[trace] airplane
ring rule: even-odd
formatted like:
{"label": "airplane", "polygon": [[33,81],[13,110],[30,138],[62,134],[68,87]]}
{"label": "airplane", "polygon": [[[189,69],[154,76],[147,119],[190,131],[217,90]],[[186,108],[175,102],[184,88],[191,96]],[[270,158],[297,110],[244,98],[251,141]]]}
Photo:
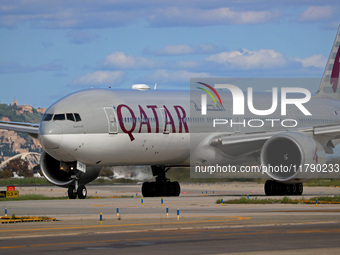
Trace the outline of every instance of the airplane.
{"label": "airplane", "polygon": [[[144,197],[161,196],[179,196],[181,190],[179,182],[171,182],[165,175],[171,167],[195,167],[195,171],[214,165],[241,164],[280,167],[293,167],[295,171],[266,172],[268,179],[264,186],[266,195],[301,195],[303,191],[303,182],[311,178],[314,172],[307,166],[315,164],[323,166],[328,156],[334,154],[334,147],[339,143],[340,133],[340,91],[339,87],[340,26],[318,90],[313,96],[301,92],[294,102],[284,96],[295,91],[288,88],[281,88],[281,94],[275,89],[270,93],[260,93],[255,95],[262,111],[254,108],[249,102],[252,91],[248,90],[248,107],[244,110],[244,100],[242,92],[234,85],[208,84],[199,80],[192,83],[200,89],[186,91],[150,90],[143,84],[136,84],[133,90],[99,89],[89,89],[76,92],[66,96],[51,105],[44,114],[39,124],[0,121],[0,128],[24,132],[39,140],[43,149],[40,165],[43,174],[50,183],[68,189],[69,199],[84,199],[88,195],[85,185],[99,177],[102,166],[133,166],[150,165],[155,178],[154,182],[143,182],[142,193]],[[281,100],[281,109],[277,108],[279,96]],[[266,102],[273,102],[269,110]]]}

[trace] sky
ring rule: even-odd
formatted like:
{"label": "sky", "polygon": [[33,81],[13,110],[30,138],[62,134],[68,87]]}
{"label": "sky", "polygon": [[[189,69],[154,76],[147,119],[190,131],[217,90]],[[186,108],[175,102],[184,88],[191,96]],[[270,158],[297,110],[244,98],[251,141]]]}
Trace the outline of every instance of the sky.
{"label": "sky", "polygon": [[[133,84],[143,83],[153,87],[157,82],[157,89],[189,89],[190,78],[231,77],[236,78],[294,78],[298,77],[321,78],[340,22],[340,2],[336,0],[313,1],[303,0],[227,0],[223,1],[215,0],[104,0],[98,1],[82,0],[0,0],[0,103],[10,104],[15,99],[21,104],[46,108],[60,98],[75,91],[90,88],[109,88],[130,89]],[[312,93],[318,89],[315,84],[307,87]]]}

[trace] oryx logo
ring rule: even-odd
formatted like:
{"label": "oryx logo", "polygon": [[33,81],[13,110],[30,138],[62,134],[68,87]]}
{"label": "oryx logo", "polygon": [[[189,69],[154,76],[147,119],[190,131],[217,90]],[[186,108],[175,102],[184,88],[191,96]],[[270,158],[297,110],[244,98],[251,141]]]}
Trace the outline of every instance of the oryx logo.
{"label": "oryx logo", "polygon": [[340,56],[340,47],[339,47],[335,58],[332,70],[330,83],[332,84],[332,88],[334,93],[336,93],[338,87],[339,75],[340,68],[339,64]]}
{"label": "oryx logo", "polygon": [[[202,115],[206,115],[207,113],[207,98],[206,94],[202,94],[201,97],[201,102],[202,104],[201,109],[201,113]],[[217,97],[221,105],[223,105],[220,97],[216,90],[211,86],[207,84],[200,82],[196,82],[210,89]],[[201,90],[202,90],[208,94],[211,97],[215,104],[216,107],[217,103],[214,96],[213,95],[210,91],[204,88],[198,87],[197,88]]]}

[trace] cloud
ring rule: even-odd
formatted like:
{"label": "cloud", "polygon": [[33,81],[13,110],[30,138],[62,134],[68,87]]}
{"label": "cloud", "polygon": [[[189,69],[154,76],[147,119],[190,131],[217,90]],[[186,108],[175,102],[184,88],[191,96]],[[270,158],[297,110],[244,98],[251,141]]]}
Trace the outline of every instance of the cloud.
{"label": "cloud", "polygon": [[129,4],[115,1],[102,1],[98,2],[75,0],[70,2],[66,0],[54,1],[47,1],[41,0],[29,1],[21,0],[15,1],[5,0],[0,2],[0,26],[7,27],[14,27],[18,24],[28,22],[35,27],[44,28],[53,28],[57,29],[66,28],[100,28],[113,27],[125,25],[135,21],[140,15],[137,14],[141,11],[137,8],[127,8]]}
{"label": "cloud", "polygon": [[205,78],[210,77],[212,76],[208,73],[204,72],[191,72],[183,70],[174,71],[170,71],[162,69],[158,70],[157,70],[153,73],[147,76],[147,80],[151,82],[164,83],[168,83],[166,84],[173,83],[188,83],[189,86],[189,84],[190,78]]}
{"label": "cloud", "polygon": [[127,69],[147,69],[156,68],[160,66],[161,64],[160,62],[152,59],[150,59],[143,57],[135,57],[130,55],[130,56],[127,55],[123,52],[117,51],[108,56],[101,62],[100,66],[104,68],[108,68]]}
{"label": "cloud", "polygon": [[99,35],[95,33],[88,31],[78,30],[74,30],[76,31],[70,31],[66,34],[66,38],[68,38],[71,43],[76,44],[85,44],[90,43],[94,41],[99,38]]}
{"label": "cloud", "polygon": [[271,21],[277,20],[281,16],[278,11],[236,11],[231,9],[227,7],[212,9],[185,8],[175,7],[168,7],[164,8],[155,10],[155,13],[151,14],[147,19],[152,26],[191,26],[214,25],[239,24],[258,24],[265,23]]}
{"label": "cloud", "polygon": [[327,62],[327,58],[325,56],[321,55],[313,55],[313,56],[305,58],[297,58],[295,59],[296,61],[301,63],[303,67],[307,68],[309,67],[313,67],[323,69],[325,68]]}
{"label": "cloud", "polygon": [[196,69],[202,67],[204,68],[204,63],[201,61],[182,60],[181,60],[171,63],[168,63],[167,66],[168,68],[179,69]]}
{"label": "cloud", "polygon": [[195,51],[196,50],[192,47],[186,44],[182,44],[178,45],[170,45],[166,46],[158,51],[157,54],[160,55],[184,55],[193,54]]}
{"label": "cloud", "polygon": [[333,13],[333,9],[331,6],[327,5],[325,6],[312,6],[308,7],[301,15],[300,14],[299,21],[303,22],[307,22],[316,21],[325,20],[331,17]]}
{"label": "cloud", "polygon": [[47,49],[47,48],[51,48],[55,46],[53,42],[49,41],[42,41],[41,44],[43,47]]}
{"label": "cloud", "polygon": [[43,71],[44,72],[60,72],[64,70],[64,69],[60,63],[57,60],[47,63],[36,66],[28,65],[24,65],[20,63],[11,61],[1,62],[0,63],[0,73],[8,74],[13,73],[26,73]]}
{"label": "cloud", "polygon": [[196,47],[186,44],[179,44],[175,45],[168,45],[156,51],[156,55],[165,56],[174,56],[183,55],[200,54],[204,54],[217,52],[219,49],[218,47],[212,44],[201,44]]}
{"label": "cloud", "polygon": [[245,49],[235,51],[227,51],[207,57],[206,60],[225,65],[226,67],[231,68],[247,70],[248,69],[270,69],[284,66],[287,62],[284,56],[280,53],[272,49],[263,49],[252,51]]}
{"label": "cloud", "polygon": [[2,0],[0,3],[0,27],[13,28],[19,24],[26,23],[38,28],[59,29],[69,28],[74,29],[107,28],[118,27],[141,21],[146,21],[153,26],[188,26],[211,25],[240,24],[260,24],[277,20],[281,16],[279,11],[273,10],[259,9],[269,5],[273,8],[272,2],[262,4],[261,6],[250,1],[232,1],[228,3],[221,1],[190,1],[168,0],[164,1],[146,0],[142,2],[137,0],[119,1],[104,0],[102,1],[84,1],[78,0],[70,1],[66,0],[52,1],[37,0],[31,1],[19,0],[15,1],[11,0]]}
{"label": "cloud", "polygon": [[183,60],[167,61],[169,60],[159,59],[161,60],[149,58],[138,56],[128,55],[123,52],[117,51],[108,56],[102,61],[98,64],[98,69],[111,70],[115,69],[116,70],[140,70],[161,69],[159,68],[168,69],[195,69],[200,68],[204,65],[204,61]]}
{"label": "cloud", "polygon": [[92,86],[113,85],[119,85],[122,81],[124,77],[124,72],[120,71],[95,71],[97,72],[90,73],[84,76],[82,76],[72,82],[72,85],[88,86]]}

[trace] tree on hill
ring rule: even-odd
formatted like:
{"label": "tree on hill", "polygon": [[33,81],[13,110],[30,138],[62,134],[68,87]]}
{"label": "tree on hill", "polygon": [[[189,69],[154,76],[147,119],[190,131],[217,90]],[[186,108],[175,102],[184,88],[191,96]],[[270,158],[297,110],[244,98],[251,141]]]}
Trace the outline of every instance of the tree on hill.
{"label": "tree on hill", "polygon": [[0,171],[0,179],[8,179],[13,177],[12,171],[8,169],[2,169],[4,170]]}
{"label": "tree on hill", "polygon": [[[16,175],[27,177],[33,177],[33,173],[28,169],[28,162],[22,159],[18,158],[12,160],[7,164],[3,170],[3,172],[6,171],[4,174],[8,173],[9,170],[11,173],[15,172],[18,174]],[[12,178],[12,175],[11,176]]]}

